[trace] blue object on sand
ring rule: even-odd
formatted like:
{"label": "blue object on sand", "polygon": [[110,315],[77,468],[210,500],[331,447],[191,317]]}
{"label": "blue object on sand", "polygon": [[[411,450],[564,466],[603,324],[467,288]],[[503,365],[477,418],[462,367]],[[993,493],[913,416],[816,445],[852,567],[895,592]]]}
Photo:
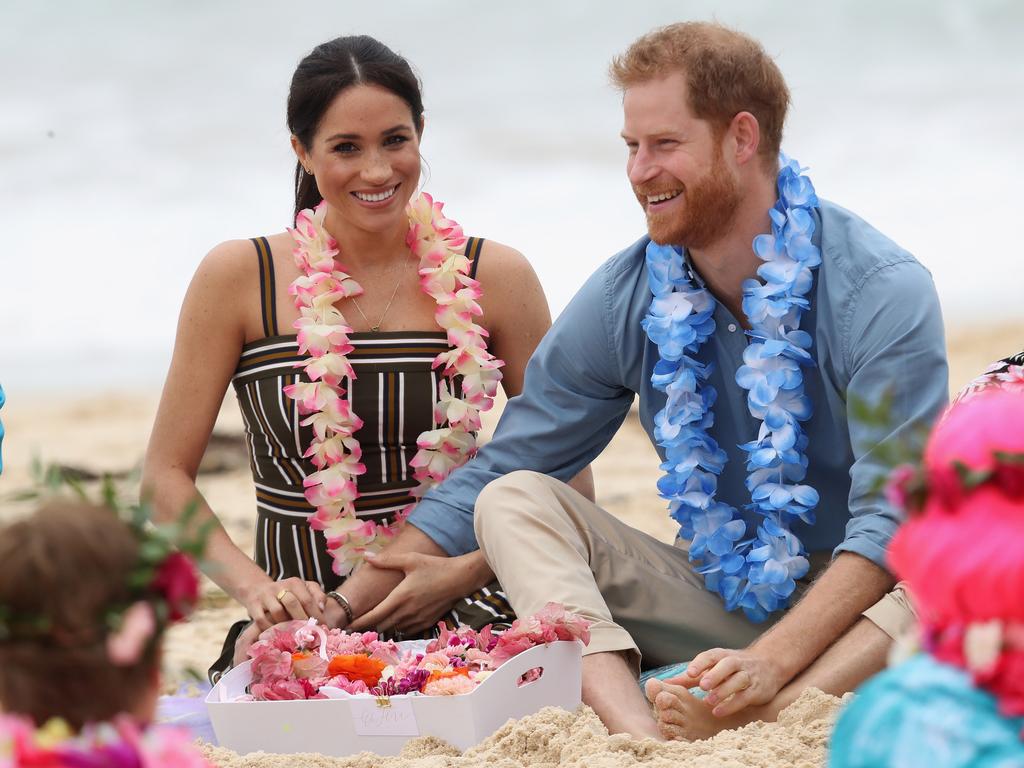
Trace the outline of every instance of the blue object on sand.
{"label": "blue object on sand", "polygon": [[187,683],[181,686],[175,694],[160,696],[158,701],[155,722],[159,724],[173,726],[189,731],[193,738],[198,738],[213,745],[218,744],[210,719],[205,701],[206,696],[212,688],[206,681],[199,683]]}
{"label": "blue object on sand", "polygon": [[[641,690],[645,690],[646,682],[651,679],[666,680],[684,674],[690,662],[682,662],[648,670],[642,673],[639,678],[639,683]],[[691,694],[697,698],[702,699],[706,697],[707,693],[698,687],[689,688]]]}

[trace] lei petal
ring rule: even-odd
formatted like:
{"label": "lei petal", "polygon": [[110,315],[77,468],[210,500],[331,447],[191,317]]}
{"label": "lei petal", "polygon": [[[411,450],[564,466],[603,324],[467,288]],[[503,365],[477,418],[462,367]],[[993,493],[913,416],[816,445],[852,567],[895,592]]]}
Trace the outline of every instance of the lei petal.
{"label": "lei petal", "polygon": [[812,416],[812,403],[805,394],[802,368],[814,364],[810,351],[813,339],[798,328],[821,256],[812,239],[816,227],[812,211],[819,204],[812,184],[796,162],[781,156],[777,203],[769,212],[772,232],[755,236],[751,248],[762,261],[757,278],[744,281],[742,307],[751,325],[749,343],[734,379],[747,393],[748,411],[761,422],[756,440],[743,444],[752,510],[763,518],[754,538],[747,538],[747,523],[736,508],[716,500],[718,477],[725,466],[726,456],[707,431],[713,424],[714,389],[708,382],[711,370],[693,357],[714,331],[714,299],[707,290],[694,284],[678,248],[649,243],[646,255],[652,302],[641,325],[660,353],[651,377],[654,388],[666,393],[666,406],[654,416],[654,435],[666,458],[661,467],[666,473],[658,482],[659,494],[669,501],[669,514],[680,523],[682,537],[691,540],[689,556],[708,589],[720,595],[728,611],[741,608],[752,621],[762,621],[788,604],[797,580],[806,574],[809,566],[803,544],[788,528],[795,519],[813,525],[818,491],[801,483],[807,470],[807,439],[799,424]]}
{"label": "lei petal", "polygon": [[[379,550],[385,540],[393,538],[413,507],[402,510],[392,523],[382,525],[356,518],[354,503],[358,496],[357,477],[365,472],[358,441],[353,437],[363,424],[345,398],[344,382],[357,377],[347,356],[354,350],[348,335],[353,332],[334,303],[362,293],[362,287],[337,263],[338,245],[325,229],[326,203],[321,203],[316,209],[300,211],[291,232],[296,244],[293,254],[301,273],[288,290],[301,314],[295,325],[300,353],[310,358],[297,364],[311,381],[285,386],[284,393],[296,401],[304,426],[311,426],[315,437],[304,454],[318,469],[304,480],[306,500],[318,510],[309,520],[312,527],[324,533],[337,575],[346,576],[361,562],[365,553]],[[467,241],[459,225],[443,215],[443,205],[425,193],[410,201],[406,211],[410,223],[406,243],[418,261],[421,288],[436,301],[435,321],[445,332],[452,349],[437,356],[432,367],[441,368],[446,379],[441,382],[433,419],[444,427],[423,433],[418,440],[419,450],[411,462],[414,477],[420,484],[414,493],[422,494],[475,454],[481,412],[491,409],[504,363],[489,354],[486,345],[487,331],[472,320],[481,315],[479,283],[468,275],[472,265],[461,250]],[[456,376],[461,377],[460,397],[454,395]]]}

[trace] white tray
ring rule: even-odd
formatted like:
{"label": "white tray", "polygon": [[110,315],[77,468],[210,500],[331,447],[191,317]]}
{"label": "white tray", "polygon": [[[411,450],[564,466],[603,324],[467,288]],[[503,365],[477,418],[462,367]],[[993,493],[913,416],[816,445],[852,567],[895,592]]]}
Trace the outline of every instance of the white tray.
{"label": "white tray", "polygon": [[[416,736],[436,736],[463,751],[483,740],[512,718],[521,718],[549,705],[574,710],[581,702],[581,643],[574,641],[562,641],[529,649],[506,662],[469,694],[450,696],[396,696],[382,701],[366,696],[312,700],[246,702],[234,700],[243,695],[251,680],[250,662],[243,663],[223,676],[205,699],[219,744],[241,754],[259,751],[282,754],[316,752],[332,756],[343,756],[367,750],[382,755],[397,755],[405,743]],[[521,686],[517,684],[524,673],[539,666],[543,671],[539,679]]]}

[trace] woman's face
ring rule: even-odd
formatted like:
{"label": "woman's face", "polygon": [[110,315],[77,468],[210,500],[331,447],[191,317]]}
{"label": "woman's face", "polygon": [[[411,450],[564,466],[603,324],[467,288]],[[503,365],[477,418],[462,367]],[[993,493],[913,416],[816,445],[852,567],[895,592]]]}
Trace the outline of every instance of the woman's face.
{"label": "woman's face", "polygon": [[305,148],[293,137],[293,146],[303,165],[314,174],[319,191],[331,209],[327,223],[374,232],[384,232],[404,223],[405,207],[418,185],[420,173],[419,136],[408,104],[397,95],[381,87],[370,85],[357,85],[340,92],[325,113],[309,148]]}

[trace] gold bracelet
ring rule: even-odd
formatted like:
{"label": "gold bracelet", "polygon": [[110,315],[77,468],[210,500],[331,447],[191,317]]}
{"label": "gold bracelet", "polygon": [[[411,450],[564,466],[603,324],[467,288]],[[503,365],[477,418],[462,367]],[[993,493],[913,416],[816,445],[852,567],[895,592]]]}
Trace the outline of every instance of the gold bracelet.
{"label": "gold bracelet", "polygon": [[342,608],[350,625],[355,619],[354,612],[348,599],[340,593],[336,591],[331,591],[325,594],[326,596],[336,601]]}

